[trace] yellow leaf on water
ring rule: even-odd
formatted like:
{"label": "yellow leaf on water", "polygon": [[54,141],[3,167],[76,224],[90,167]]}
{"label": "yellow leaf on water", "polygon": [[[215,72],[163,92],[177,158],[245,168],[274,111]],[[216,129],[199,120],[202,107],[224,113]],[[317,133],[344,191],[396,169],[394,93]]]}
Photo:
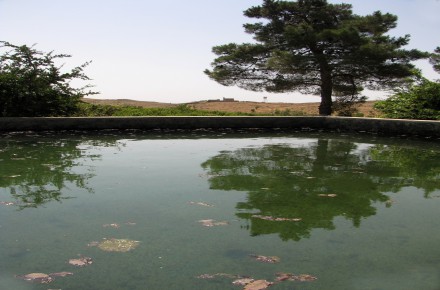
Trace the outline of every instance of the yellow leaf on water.
{"label": "yellow leaf on water", "polygon": [[262,290],[267,288],[274,283],[270,282],[269,282],[265,280],[257,280],[248,284],[244,287],[244,290]]}

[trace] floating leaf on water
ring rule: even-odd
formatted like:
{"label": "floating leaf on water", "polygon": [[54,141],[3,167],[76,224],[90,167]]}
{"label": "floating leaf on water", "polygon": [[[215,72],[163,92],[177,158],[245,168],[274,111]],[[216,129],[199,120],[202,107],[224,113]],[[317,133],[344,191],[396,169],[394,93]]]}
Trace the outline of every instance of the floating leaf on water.
{"label": "floating leaf on water", "polygon": [[49,276],[54,277],[64,277],[69,276],[74,274],[71,272],[57,272],[55,273],[50,273]]}
{"label": "floating leaf on water", "polygon": [[279,282],[288,280],[291,281],[296,281],[305,282],[317,280],[317,278],[309,274],[301,274],[297,275],[290,273],[277,273],[276,276],[276,281],[280,281]]}
{"label": "floating leaf on water", "polygon": [[337,196],[337,194],[320,194],[317,196],[322,197],[328,197],[333,198]]}
{"label": "floating leaf on water", "polygon": [[272,221],[290,221],[297,222],[303,220],[300,218],[290,218],[274,217],[270,216],[256,215],[252,215],[251,217],[265,220]]}
{"label": "floating leaf on water", "polygon": [[261,262],[268,263],[276,263],[280,262],[280,258],[276,256],[272,256],[254,255],[249,255],[252,257],[256,260]]}
{"label": "floating leaf on water", "polygon": [[188,204],[193,205],[203,206],[208,207],[214,207],[213,205],[203,202],[195,202],[192,201],[188,202]]}
{"label": "floating leaf on water", "polygon": [[83,267],[92,264],[93,262],[92,258],[88,257],[80,257],[82,258],[73,259],[69,259],[68,263],[71,265],[79,267]]}
{"label": "floating leaf on water", "polygon": [[104,251],[113,252],[127,252],[134,249],[138,246],[140,242],[138,241],[126,239],[106,239],[98,244],[98,248],[99,248]]}
{"label": "floating leaf on water", "polygon": [[294,275],[295,274],[287,273],[276,273],[276,281],[280,282],[282,281],[291,280]]}
{"label": "floating leaf on water", "polygon": [[208,219],[204,220],[199,220],[198,222],[202,224],[203,226],[207,227],[222,226],[229,225],[229,222],[225,221],[216,221],[212,219]]}
{"label": "floating leaf on water", "polygon": [[196,277],[196,278],[201,279],[213,279],[217,277],[223,277],[235,279],[242,278],[241,276],[232,274],[224,273],[217,273],[213,274],[204,274],[197,276]]}
{"label": "floating leaf on water", "polygon": [[107,227],[118,228],[120,227],[120,225],[116,223],[113,223],[109,224],[104,224],[103,227]]}
{"label": "floating leaf on water", "polygon": [[235,280],[232,283],[232,284],[237,285],[244,286],[251,283],[255,281],[254,279],[250,278],[243,278]]}
{"label": "floating leaf on water", "polygon": [[16,277],[24,280],[33,282],[37,283],[46,284],[51,282],[54,280],[48,274],[42,273],[29,273],[31,274],[21,275],[17,275]]}
{"label": "floating leaf on water", "polygon": [[311,275],[307,274],[301,274],[299,275],[295,275],[294,278],[295,281],[302,281],[300,282],[312,281],[317,280],[317,278]]}
{"label": "floating leaf on water", "polygon": [[244,287],[244,290],[262,290],[267,288],[273,284],[272,282],[269,282],[265,280],[256,280],[248,284]]}
{"label": "floating leaf on water", "polygon": [[202,274],[198,276],[196,276],[196,278],[201,279],[214,279],[216,276],[216,274]]}

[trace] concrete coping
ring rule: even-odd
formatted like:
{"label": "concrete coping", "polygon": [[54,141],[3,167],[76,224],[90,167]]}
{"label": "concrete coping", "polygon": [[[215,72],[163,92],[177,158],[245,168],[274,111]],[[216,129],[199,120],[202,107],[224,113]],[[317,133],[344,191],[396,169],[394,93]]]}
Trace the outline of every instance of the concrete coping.
{"label": "concrete coping", "polygon": [[186,129],[190,130],[201,129],[249,129],[253,128],[268,129],[306,129],[351,132],[366,132],[384,135],[401,135],[440,138],[440,121],[390,119],[345,117],[303,116],[298,117],[294,116],[239,116],[229,117],[207,116],[173,116],[171,117],[47,117],[25,118],[6,117],[0,118],[0,132],[37,131],[91,130],[106,130],[111,129],[120,130],[135,129],[144,130],[167,129]]}

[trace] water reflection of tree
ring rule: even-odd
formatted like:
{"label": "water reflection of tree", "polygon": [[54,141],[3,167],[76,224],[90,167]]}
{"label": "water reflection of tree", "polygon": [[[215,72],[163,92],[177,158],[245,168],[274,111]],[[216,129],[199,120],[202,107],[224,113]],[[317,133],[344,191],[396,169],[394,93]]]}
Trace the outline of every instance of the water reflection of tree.
{"label": "water reflection of tree", "polygon": [[[397,147],[390,147],[378,145],[362,149],[353,142],[320,139],[305,146],[294,147],[287,145],[270,145],[259,148],[246,148],[231,152],[225,152],[206,161],[202,166],[209,171],[211,189],[249,191],[247,201],[237,204],[237,216],[250,221],[249,229],[252,235],[278,233],[283,240],[298,240],[309,236],[312,229],[318,228],[327,229],[334,229],[333,219],[338,216],[342,216],[352,221],[354,226],[359,227],[362,219],[376,214],[375,202],[390,202],[385,192],[395,191],[405,185],[412,185],[424,188],[429,192],[436,188],[440,188],[439,175],[440,152],[432,152],[427,158],[431,160],[427,167],[414,166],[420,159],[420,150],[411,149],[407,152]],[[260,219],[254,215],[288,218],[302,218],[300,222],[285,221],[277,222]],[[397,151],[405,162],[397,162],[394,156]],[[433,178],[425,179],[428,171]],[[337,197],[330,197],[335,193]]]}
{"label": "water reflection of tree", "polygon": [[[38,136],[34,138],[3,138],[0,143],[0,188],[5,188],[15,200],[15,202],[19,208],[37,207],[50,201],[59,201],[70,198],[62,193],[62,189],[74,187],[92,192],[92,189],[87,186],[87,180],[93,176],[91,168],[87,170],[83,167],[77,167],[84,161],[99,158],[99,155],[93,155],[82,149],[85,146],[90,142],[79,138],[63,138],[60,136],[54,138]],[[114,143],[114,141],[106,141],[100,143],[109,144]]]}
{"label": "water reflection of tree", "polygon": [[433,191],[440,189],[440,152],[431,148],[417,148],[397,146],[375,145],[370,151],[373,162],[368,163],[372,171],[374,169],[388,172],[389,174],[377,182],[392,184],[390,191],[397,192],[403,186],[412,186],[424,190],[424,196],[428,199]]}

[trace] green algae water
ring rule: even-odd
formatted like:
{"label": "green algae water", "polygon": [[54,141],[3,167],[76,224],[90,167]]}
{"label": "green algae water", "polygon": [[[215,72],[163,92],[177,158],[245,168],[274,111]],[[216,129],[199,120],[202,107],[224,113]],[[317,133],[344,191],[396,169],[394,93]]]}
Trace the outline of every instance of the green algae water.
{"label": "green algae water", "polygon": [[[440,147],[438,141],[410,140],[399,138],[382,138],[370,135],[346,135],[308,132],[110,132],[105,133],[35,134],[4,134],[0,139],[0,289],[243,289],[248,286],[232,284],[243,277],[275,283],[269,289],[388,289],[440,289]],[[98,245],[103,242],[117,240],[138,241],[137,246],[124,252],[102,250]],[[52,274],[50,283],[22,280],[23,276],[32,273]],[[79,259],[89,257],[93,263],[80,267],[68,263],[72,259]],[[67,276],[52,275],[65,272]]]}

